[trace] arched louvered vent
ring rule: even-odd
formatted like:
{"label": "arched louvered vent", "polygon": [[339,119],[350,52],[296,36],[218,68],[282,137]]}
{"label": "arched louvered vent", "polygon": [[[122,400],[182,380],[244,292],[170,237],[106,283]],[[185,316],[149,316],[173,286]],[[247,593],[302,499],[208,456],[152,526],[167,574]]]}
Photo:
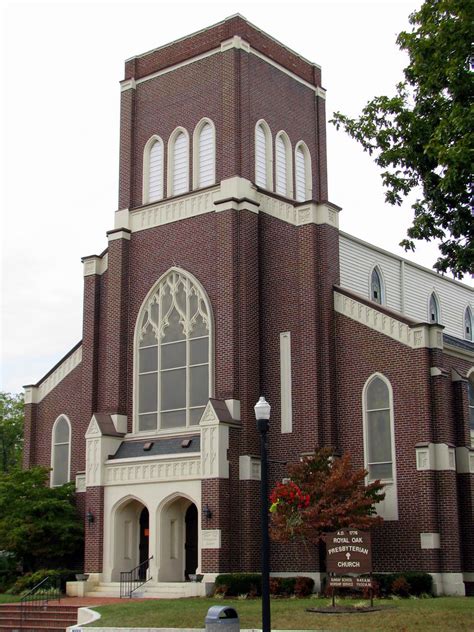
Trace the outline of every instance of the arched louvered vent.
{"label": "arched louvered vent", "polygon": [[472,312],[469,306],[468,306],[465,311],[464,316],[464,335],[465,339],[473,341],[472,328]]}
{"label": "arched louvered vent", "polygon": [[429,306],[429,323],[440,323],[439,305],[438,300],[434,292],[430,295]]}
{"label": "arched louvered vent", "polygon": [[163,198],[163,145],[161,141],[157,140],[153,144],[150,151],[149,158],[148,190],[147,202],[153,202]]}
{"label": "arched louvered vent", "polygon": [[198,185],[200,188],[213,185],[215,182],[215,151],[214,128],[207,122],[202,128],[199,137],[199,178]]}
{"label": "arched louvered vent", "polygon": [[278,194],[286,196],[288,193],[287,180],[288,176],[287,161],[287,155],[285,143],[281,135],[277,137],[276,144],[276,191]]}
{"label": "arched louvered vent", "polygon": [[256,131],[256,143],[255,152],[256,174],[256,185],[267,188],[267,171],[266,148],[266,136],[262,125],[258,124]]}
{"label": "arched louvered vent", "polygon": [[296,201],[306,201],[306,191],[307,187],[306,178],[306,172],[305,155],[304,151],[302,147],[298,147],[296,152],[295,167]]}
{"label": "arched louvered vent", "polygon": [[188,148],[188,140],[186,135],[181,131],[176,137],[174,143],[173,166],[173,195],[177,195],[185,193],[189,190],[189,171]]}

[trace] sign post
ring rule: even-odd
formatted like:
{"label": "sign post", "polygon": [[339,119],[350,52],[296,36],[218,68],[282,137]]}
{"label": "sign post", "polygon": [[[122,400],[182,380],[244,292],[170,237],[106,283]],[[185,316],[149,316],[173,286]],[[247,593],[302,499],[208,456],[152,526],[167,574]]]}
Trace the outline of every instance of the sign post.
{"label": "sign post", "polygon": [[[337,588],[370,589],[371,601],[371,608],[373,604],[373,595],[371,574],[372,570],[371,541],[370,533],[353,529],[342,529],[325,535],[327,553],[326,564],[327,572],[334,574],[330,579],[330,585],[333,589],[332,594],[333,607],[335,604],[333,591]],[[344,575],[351,574],[361,575],[370,573],[370,577],[353,577]]]}

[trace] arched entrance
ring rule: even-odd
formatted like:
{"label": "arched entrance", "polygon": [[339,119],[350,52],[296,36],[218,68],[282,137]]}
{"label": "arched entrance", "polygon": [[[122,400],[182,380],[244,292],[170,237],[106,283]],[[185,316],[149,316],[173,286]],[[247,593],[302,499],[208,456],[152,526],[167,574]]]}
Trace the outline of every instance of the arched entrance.
{"label": "arched entrance", "polygon": [[139,564],[141,565],[139,571],[139,576],[142,580],[146,579],[146,575],[148,568],[148,563],[144,563],[149,559],[149,514],[148,510],[145,506],[140,513],[139,524]]}
{"label": "arched entrance", "polygon": [[195,505],[191,504],[186,511],[185,518],[185,579],[189,581],[189,575],[195,574],[198,564],[198,513]]}
{"label": "arched entrance", "polygon": [[159,581],[172,582],[182,582],[189,578],[189,574],[195,574],[198,564],[198,514],[196,506],[188,499],[181,496],[170,501],[161,511],[160,528],[161,539],[160,546],[161,557],[160,562]]}
{"label": "arched entrance", "polygon": [[[112,581],[119,581],[121,571],[130,571],[149,558],[149,511],[139,500],[131,498],[125,501],[116,509],[113,521],[114,525],[113,530],[114,536],[112,557],[113,561],[112,576]],[[147,568],[143,567],[143,577],[145,577]]]}

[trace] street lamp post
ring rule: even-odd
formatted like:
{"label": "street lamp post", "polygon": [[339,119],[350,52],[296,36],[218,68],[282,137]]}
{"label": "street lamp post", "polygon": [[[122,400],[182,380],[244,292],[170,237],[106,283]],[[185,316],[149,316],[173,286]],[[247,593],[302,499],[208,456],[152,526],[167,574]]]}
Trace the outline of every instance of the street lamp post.
{"label": "street lamp post", "polygon": [[265,399],[265,397],[260,397],[254,408],[257,424],[257,428],[260,434],[261,452],[261,520],[262,554],[261,558],[262,574],[262,632],[271,632],[270,611],[270,592],[269,577],[270,571],[269,556],[270,552],[269,548],[268,513],[268,471],[267,448],[267,434],[269,429],[270,405]]}

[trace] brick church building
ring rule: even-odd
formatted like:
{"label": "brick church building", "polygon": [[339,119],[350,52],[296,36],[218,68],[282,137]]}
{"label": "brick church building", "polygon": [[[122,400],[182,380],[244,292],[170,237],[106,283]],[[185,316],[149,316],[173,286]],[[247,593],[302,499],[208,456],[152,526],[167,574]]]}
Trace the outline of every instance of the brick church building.
{"label": "brick church building", "polygon": [[[385,520],[372,534],[375,572],[417,570],[432,573],[438,593],[472,594],[474,587],[474,361],[472,289],[338,230],[339,207],[328,200],[326,149],[325,93],[319,68],[237,15],[199,32],[126,61],[121,100],[119,202],[103,253],[84,257],[83,339],[36,385],[27,386],[24,466],[51,466],[51,486],[74,480],[85,525],[85,567],[88,591],[115,591],[121,573],[145,563],[148,593],[198,594],[221,572],[259,570],[259,442],[253,405],[263,393],[272,406],[269,437],[270,480],[285,478],[287,464],[323,445],[350,452],[356,466],[366,466],[369,480],[382,479],[387,496],[377,509]],[[291,545],[271,545],[271,571],[277,575],[310,575],[319,587],[324,567],[317,551]],[[204,575],[203,584],[186,581],[195,573]]]}

